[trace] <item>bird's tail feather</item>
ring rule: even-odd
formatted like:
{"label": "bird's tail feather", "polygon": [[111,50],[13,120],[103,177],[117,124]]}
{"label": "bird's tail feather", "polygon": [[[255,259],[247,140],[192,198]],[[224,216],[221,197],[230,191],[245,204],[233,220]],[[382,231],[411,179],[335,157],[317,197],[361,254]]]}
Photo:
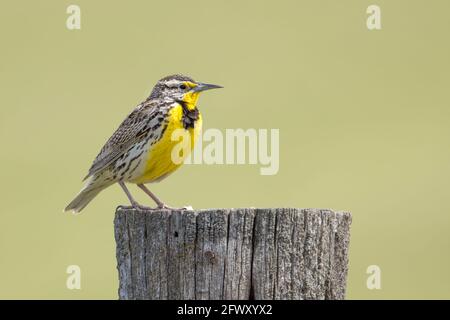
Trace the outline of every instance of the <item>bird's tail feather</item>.
{"label": "bird's tail feather", "polygon": [[94,199],[99,193],[109,185],[101,185],[99,186],[94,184],[88,183],[79,193],[67,206],[64,210],[64,212],[70,211],[75,214],[77,214],[90,203],[90,201]]}

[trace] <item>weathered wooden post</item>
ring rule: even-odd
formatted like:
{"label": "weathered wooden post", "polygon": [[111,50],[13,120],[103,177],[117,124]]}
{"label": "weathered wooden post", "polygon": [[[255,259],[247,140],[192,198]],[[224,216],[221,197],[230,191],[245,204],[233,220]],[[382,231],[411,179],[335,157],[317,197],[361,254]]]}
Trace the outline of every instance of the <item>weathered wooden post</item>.
{"label": "weathered wooden post", "polygon": [[141,211],[118,207],[114,223],[120,284],[119,299],[345,299],[351,217],[350,213],[327,210],[282,208],[272,209],[213,209],[194,211]]}

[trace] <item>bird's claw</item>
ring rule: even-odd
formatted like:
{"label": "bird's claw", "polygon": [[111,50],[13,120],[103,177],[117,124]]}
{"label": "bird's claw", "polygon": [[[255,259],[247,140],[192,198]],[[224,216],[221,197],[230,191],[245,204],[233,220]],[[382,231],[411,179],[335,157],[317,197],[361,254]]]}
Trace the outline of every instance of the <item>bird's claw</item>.
{"label": "bird's claw", "polygon": [[179,208],[171,207],[167,205],[163,204],[159,206],[158,205],[158,209],[163,210],[171,210],[180,211],[193,210],[192,206],[187,206]]}
{"label": "bird's claw", "polygon": [[137,203],[134,203],[134,204],[130,206],[126,206],[120,205],[116,208],[118,209],[125,210],[130,210],[132,209],[140,211],[156,211],[160,210],[177,211],[182,211],[193,210],[192,206],[187,206],[179,208],[171,207],[167,205],[163,204],[156,207],[149,207],[141,205]]}

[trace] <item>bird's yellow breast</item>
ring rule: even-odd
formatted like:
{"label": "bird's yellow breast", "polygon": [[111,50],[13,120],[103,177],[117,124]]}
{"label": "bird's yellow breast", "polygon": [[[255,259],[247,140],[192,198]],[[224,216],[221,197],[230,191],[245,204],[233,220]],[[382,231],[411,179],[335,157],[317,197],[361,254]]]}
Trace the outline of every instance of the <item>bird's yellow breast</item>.
{"label": "bird's yellow breast", "polygon": [[201,131],[202,123],[202,117],[200,113],[198,119],[195,123],[194,128],[185,129],[183,125],[183,107],[178,103],[168,112],[168,122],[167,127],[159,141],[150,147],[147,157],[143,174],[133,181],[131,181],[138,184],[159,181],[180,167],[182,163],[178,161],[174,162],[172,158],[172,151],[176,145],[181,142],[172,138],[172,134],[177,130],[183,130],[189,133],[190,141],[190,151],[183,153],[182,158],[184,160],[192,150],[197,137]]}

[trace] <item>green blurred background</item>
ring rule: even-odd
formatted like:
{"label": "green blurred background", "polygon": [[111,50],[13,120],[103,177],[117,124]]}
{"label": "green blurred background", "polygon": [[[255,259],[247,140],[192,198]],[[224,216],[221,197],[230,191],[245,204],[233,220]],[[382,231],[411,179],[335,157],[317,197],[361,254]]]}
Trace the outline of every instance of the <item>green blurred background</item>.
{"label": "green blurred background", "polygon": [[[190,204],[195,208],[222,207],[318,207],[352,211],[353,218],[348,286],[348,298],[450,298],[450,196],[450,113],[449,104],[450,64],[449,21],[450,1],[368,1],[362,0],[330,1],[205,1],[2,1],[0,13],[0,106],[1,179],[0,250],[0,298],[117,298],[118,285],[112,222],[116,205],[128,203],[118,185],[101,193],[78,217],[61,213],[62,209],[82,187],[81,180],[104,142],[133,107],[146,98],[155,82],[164,75],[183,72],[201,81],[222,84],[226,89],[204,94],[199,103],[206,128],[280,128],[280,170],[276,176],[261,176],[256,165],[188,165],[152,190],[172,205]],[[380,5],[382,12],[382,31],[369,31],[366,27],[366,8],[371,4]],[[71,3],[81,6],[81,30],[70,31],[66,27],[66,9]],[[382,290],[368,290],[366,268],[374,264],[380,266],[382,273]],[[66,268],[73,264],[81,266],[81,290],[68,290]],[[140,201],[150,203],[144,195],[131,186]]]}

